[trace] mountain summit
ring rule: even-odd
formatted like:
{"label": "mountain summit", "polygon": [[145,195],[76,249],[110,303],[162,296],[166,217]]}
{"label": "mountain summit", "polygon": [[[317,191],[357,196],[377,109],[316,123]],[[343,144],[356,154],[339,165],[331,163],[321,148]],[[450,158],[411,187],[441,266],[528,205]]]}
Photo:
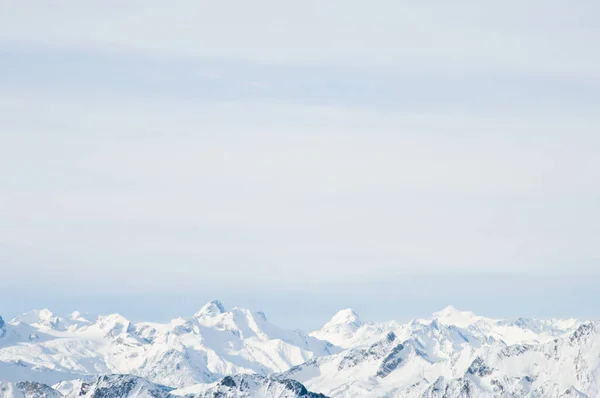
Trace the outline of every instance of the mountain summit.
{"label": "mountain summit", "polygon": [[352,309],[345,309],[337,312],[332,318],[328,324],[333,325],[339,325],[343,324],[351,326],[353,328],[358,329],[363,323],[358,314]]}
{"label": "mountain summit", "polygon": [[319,339],[326,340],[331,342],[336,345],[344,345],[342,343],[346,340],[350,339],[355,336],[357,332],[364,324],[364,323],[356,312],[351,309],[346,309],[338,311],[320,330],[311,333],[311,335]]}
{"label": "mountain summit", "polygon": [[460,327],[467,327],[477,322],[486,318],[476,316],[474,313],[467,311],[461,311],[457,309],[453,306],[449,305],[441,310],[433,313],[433,318],[445,325],[452,325]]}
{"label": "mountain summit", "polygon": [[195,318],[202,317],[210,317],[227,312],[224,306],[219,300],[214,300],[205,304],[194,316]]}

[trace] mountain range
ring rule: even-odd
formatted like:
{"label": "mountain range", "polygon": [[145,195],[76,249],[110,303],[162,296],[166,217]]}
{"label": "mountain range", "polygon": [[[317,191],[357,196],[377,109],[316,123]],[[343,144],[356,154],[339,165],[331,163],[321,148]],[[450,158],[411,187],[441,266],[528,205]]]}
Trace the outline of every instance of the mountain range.
{"label": "mountain range", "polygon": [[164,323],[143,322],[135,323],[118,314],[95,316],[78,312],[59,317],[48,310],[34,310],[7,322],[0,317],[0,398],[25,397],[165,397],[262,397],[285,398],[353,397],[600,397],[600,322],[559,319],[539,320],[527,318],[508,320],[487,318],[448,307],[427,317],[405,322],[366,322],[352,309],[339,310],[321,329],[309,333],[281,328],[271,323],[264,313],[237,307],[228,310],[217,300],[203,306],[196,314]]}

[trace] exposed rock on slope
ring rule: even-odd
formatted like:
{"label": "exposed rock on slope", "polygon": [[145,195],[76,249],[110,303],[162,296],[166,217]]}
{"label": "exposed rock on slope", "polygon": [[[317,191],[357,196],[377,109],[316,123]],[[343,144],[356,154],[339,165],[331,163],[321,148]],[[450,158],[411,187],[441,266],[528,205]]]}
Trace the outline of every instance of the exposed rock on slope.
{"label": "exposed rock on slope", "polygon": [[298,382],[290,379],[278,379],[256,375],[237,375],[233,376],[228,376],[209,386],[201,385],[175,391],[174,394],[183,395],[188,398],[211,398],[215,397],[230,398],[255,397],[284,398],[328,398],[324,395],[311,392],[307,390],[305,386]]}

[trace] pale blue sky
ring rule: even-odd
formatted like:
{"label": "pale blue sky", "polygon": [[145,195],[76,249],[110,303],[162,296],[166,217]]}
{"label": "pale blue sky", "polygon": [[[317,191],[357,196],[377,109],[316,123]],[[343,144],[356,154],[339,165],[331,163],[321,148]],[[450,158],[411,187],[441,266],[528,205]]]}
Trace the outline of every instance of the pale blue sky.
{"label": "pale blue sky", "polygon": [[474,2],[343,1],[319,2],[178,2],[167,7],[156,1],[61,3],[7,1],[0,15],[0,272],[0,314],[7,317],[37,306],[57,310],[119,311],[130,317],[161,320],[192,313],[210,298],[259,309],[287,326],[315,327],[339,308],[353,306],[366,318],[385,319],[423,315],[449,304],[495,316],[599,316],[595,279],[600,259],[600,53],[599,5],[593,1]]}

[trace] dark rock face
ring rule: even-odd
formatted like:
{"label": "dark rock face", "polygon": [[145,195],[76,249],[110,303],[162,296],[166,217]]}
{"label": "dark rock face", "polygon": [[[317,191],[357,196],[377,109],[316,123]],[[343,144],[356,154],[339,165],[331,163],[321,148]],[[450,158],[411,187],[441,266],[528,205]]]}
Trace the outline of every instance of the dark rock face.
{"label": "dark rock face", "polygon": [[578,327],[572,335],[571,335],[569,340],[571,344],[580,344],[586,342],[588,337],[594,333],[594,325],[590,323],[585,323]]}
{"label": "dark rock face", "polygon": [[36,382],[21,382],[17,384],[17,388],[22,392],[25,397],[30,398],[62,398],[61,394],[48,385]]}
{"label": "dark rock face", "polygon": [[472,363],[468,369],[467,372],[472,375],[475,375],[479,377],[484,377],[491,374],[492,373],[492,369],[486,365],[481,357],[477,357]]}
{"label": "dark rock face", "polygon": [[[127,380],[121,379],[123,380],[118,380],[116,384],[108,386],[100,386],[96,387],[91,396],[95,398],[101,398],[124,397],[128,396],[135,386],[135,380],[131,379]],[[82,386],[80,395],[85,395],[89,393],[95,386],[91,383],[84,383]],[[103,382],[108,382],[108,376],[102,376],[98,381],[98,383]]]}
{"label": "dark rock face", "polygon": [[290,377],[294,375],[294,374],[303,370],[310,367],[318,367],[319,365],[319,361],[315,358],[313,358],[301,364],[294,366],[283,373],[279,376],[286,377]]}
{"label": "dark rock face", "polygon": [[235,388],[236,386],[236,384],[234,380],[231,376],[225,376],[219,383],[219,385],[228,387]]}
{"label": "dark rock face", "polygon": [[[223,397],[238,396],[240,392],[242,396],[253,396],[257,389],[264,387],[269,391],[281,391],[282,388],[292,393],[295,398],[329,398],[324,395],[308,391],[304,385],[297,381],[290,379],[268,377],[254,374],[245,374],[243,375],[226,376],[217,383],[215,387],[210,389],[198,396],[203,398],[210,397]],[[192,394],[187,398],[193,398],[197,396]]]}
{"label": "dark rock face", "polygon": [[399,344],[394,347],[392,351],[386,357],[381,364],[376,374],[377,376],[382,378],[385,377],[398,367],[403,360],[402,356],[402,352],[405,347],[403,344]]}
{"label": "dark rock face", "polygon": [[524,344],[525,345],[517,344],[515,345],[509,346],[505,348],[500,351],[499,356],[500,359],[508,357],[513,357],[522,355],[530,350],[532,348],[528,345]]}
{"label": "dark rock face", "polygon": [[392,332],[383,339],[373,344],[367,349],[354,349],[345,355],[340,362],[339,367],[340,370],[347,368],[353,367],[364,361],[369,360],[379,359],[385,356],[396,339],[396,335]]}
{"label": "dark rock face", "polygon": [[4,327],[5,323],[5,322],[1,316],[0,317],[0,329],[2,329]]}
{"label": "dark rock face", "polygon": [[91,383],[83,383],[80,391],[79,396],[87,396],[93,398],[116,398],[133,397],[132,392],[138,388],[141,383],[147,383],[146,387],[149,395],[156,398],[169,398],[173,396],[170,394],[171,388],[151,383],[142,378],[130,375],[107,375],[99,377]]}
{"label": "dark rock face", "polygon": [[442,377],[440,377],[429,387],[423,395],[423,397],[440,398],[473,398],[477,397],[473,383],[467,379],[461,378],[447,381]]}
{"label": "dark rock face", "polygon": [[298,394],[299,397],[308,397],[321,396],[321,394],[317,395],[308,391],[305,386],[298,382],[294,380],[288,379],[286,379],[281,381],[285,386],[286,389]]}

